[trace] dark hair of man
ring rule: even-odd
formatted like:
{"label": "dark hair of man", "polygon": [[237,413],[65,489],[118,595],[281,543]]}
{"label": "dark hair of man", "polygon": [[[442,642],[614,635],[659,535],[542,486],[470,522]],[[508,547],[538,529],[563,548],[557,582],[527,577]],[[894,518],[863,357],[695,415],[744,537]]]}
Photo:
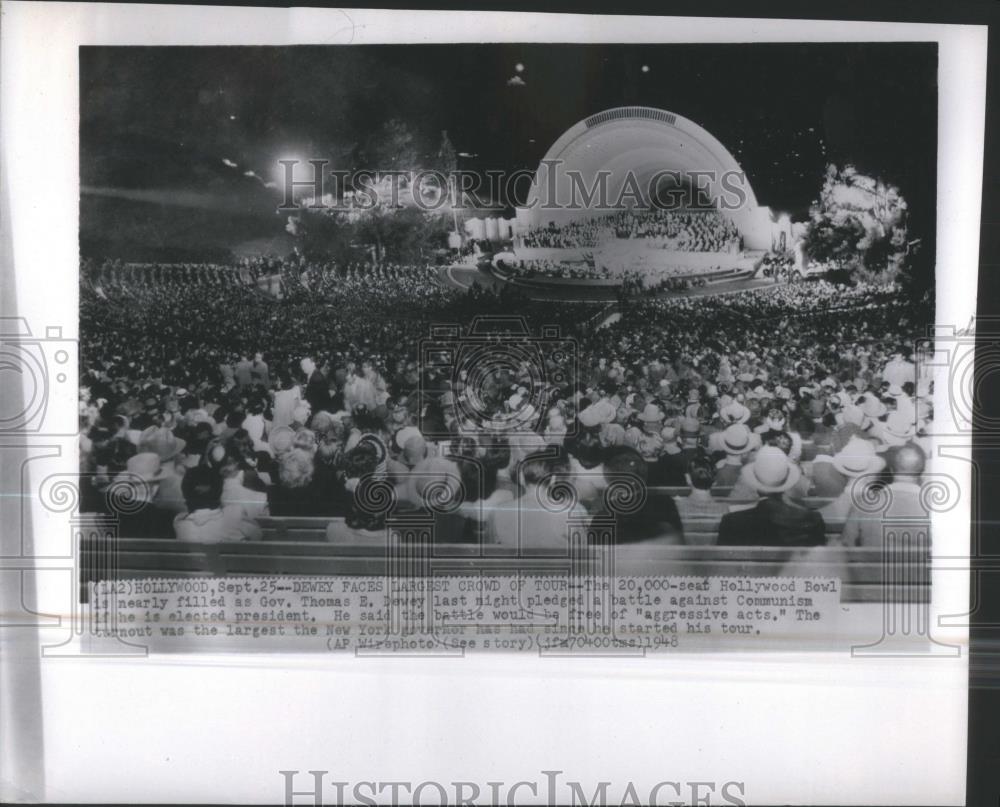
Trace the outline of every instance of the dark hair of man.
{"label": "dark hair of man", "polygon": [[716,476],[716,469],[710,458],[704,453],[699,453],[689,461],[687,470],[693,488],[703,490],[709,490],[714,483]]}
{"label": "dark hair of man", "polygon": [[214,469],[204,466],[200,466],[187,470],[182,481],[182,492],[188,511],[192,512],[199,509],[215,509],[221,507],[222,481],[220,476]]}
{"label": "dark hair of man", "polygon": [[519,465],[518,470],[526,485],[540,485],[555,474],[568,472],[569,468],[568,459],[564,451],[560,449],[549,448],[530,453]]}
{"label": "dark hair of man", "polygon": [[580,464],[584,469],[590,469],[598,466],[603,462],[605,455],[605,450],[596,431],[587,430],[583,432],[567,446],[567,450]]}

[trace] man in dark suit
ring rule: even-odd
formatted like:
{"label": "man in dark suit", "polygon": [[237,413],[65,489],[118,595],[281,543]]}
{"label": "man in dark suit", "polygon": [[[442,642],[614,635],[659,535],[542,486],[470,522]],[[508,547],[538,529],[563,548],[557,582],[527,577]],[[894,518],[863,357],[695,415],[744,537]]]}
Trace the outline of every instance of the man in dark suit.
{"label": "man in dark suit", "polygon": [[310,405],[312,413],[329,409],[330,403],[329,383],[327,377],[316,365],[310,356],[301,360],[300,365],[303,375],[306,379],[306,386],[304,396]]}
{"label": "man in dark suit", "polygon": [[761,501],[751,509],[732,512],[723,517],[720,524],[718,545],[735,546],[815,546],[825,543],[825,525],[819,511],[811,510],[784,494],[796,486],[801,477],[801,470],[789,460],[781,449],[770,446],[761,447],[753,463],[743,467],[742,479],[763,495]]}
{"label": "man in dark suit", "polygon": [[591,540],[601,532],[600,526],[612,519],[615,523],[614,544],[649,542],[680,545],[684,543],[683,529],[676,503],[670,495],[656,494],[648,490],[648,465],[635,449],[620,446],[609,453],[603,466],[606,485],[602,502],[594,509]]}

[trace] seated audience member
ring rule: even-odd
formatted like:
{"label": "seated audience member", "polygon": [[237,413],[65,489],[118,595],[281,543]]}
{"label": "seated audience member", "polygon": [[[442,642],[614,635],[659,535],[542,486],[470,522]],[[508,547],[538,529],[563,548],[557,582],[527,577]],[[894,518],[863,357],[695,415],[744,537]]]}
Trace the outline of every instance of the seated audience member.
{"label": "seated audience member", "polygon": [[[771,430],[756,436],[766,446],[777,448],[787,455],[793,450],[793,438],[788,432]],[[758,498],[759,494],[747,475],[741,472],[728,497],[734,500],[750,500]],[[802,474],[797,484],[788,492],[787,496],[801,499],[808,494],[810,486],[810,480],[806,475]],[[794,462],[797,468],[799,463]]]}
{"label": "seated audience member", "polygon": [[851,505],[840,541],[847,546],[878,547],[883,546],[883,520],[895,518],[924,519],[928,516],[926,507],[920,501],[921,476],[925,469],[926,458],[922,449],[912,442],[888,450],[885,454],[893,480],[888,486],[887,508],[884,513],[872,513]]}
{"label": "seated audience member", "polygon": [[683,464],[683,456],[677,437],[677,431],[674,426],[668,425],[661,430],[661,436],[664,442],[663,452],[658,461],[649,467],[649,484],[655,486],[663,486],[678,487],[684,485],[686,468]]}
{"label": "seated audience member", "polygon": [[612,541],[617,544],[652,542],[659,544],[684,544],[684,533],[677,507],[672,496],[655,494],[647,488],[648,465],[639,452],[631,448],[624,447],[613,450],[604,462],[604,471],[606,482],[601,502],[593,512],[590,533],[590,541],[601,540],[598,536],[607,531],[611,521],[614,525]]}
{"label": "seated audience member", "polygon": [[184,468],[182,462],[187,442],[176,437],[169,429],[150,427],[141,433],[139,445],[140,451],[154,453],[160,458],[162,475],[153,503],[156,508],[169,512],[173,516],[186,510],[181,489],[181,484]]}
{"label": "seated audience member", "polygon": [[604,474],[603,463],[607,450],[603,444],[598,433],[591,429],[586,429],[575,439],[567,441],[566,450],[568,457],[569,470],[579,503],[588,509],[598,506],[605,484],[606,478]]}
{"label": "seated audience member", "polygon": [[237,505],[222,506],[223,482],[218,473],[205,465],[188,470],[181,485],[188,512],[177,515],[173,523],[175,534],[178,540],[206,543],[245,540],[258,540],[263,535],[260,527],[249,518],[243,508]]}
{"label": "seated audience member", "polygon": [[568,458],[564,452],[552,446],[529,455],[518,464],[517,475],[522,493],[518,498],[497,506],[493,511],[492,534],[496,543],[508,550],[530,554],[535,553],[566,554],[569,544],[569,520],[586,518],[586,510],[574,498],[574,479],[571,475]]}
{"label": "seated audience member", "polygon": [[677,497],[675,502],[683,523],[689,519],[719,517],[729,511],[724,501],[711,495],[711,491],[716,478],[716,466],[707,455],[703,454],[693,458],[688,465],[686,480],[691,490],[690,495]]}
{"label": "seated audience member", "polygon": [[376,473],[378,462],[378,453],[375,447],[364,442],[348,451],[344,457],[343,481],[336,497],[346,515],[343,526],[338,522],[332,522],[327,526],[326,539],[332,542],[371,538],[384,542],[386,535],[386,518],[393,503],[370,491],[358,488],[368,484],[386,484],[385,480],[379,479]]}
{"label": "seated audience member", "polygon": [[851,507],[852,497],[861,495],[861,489],[855,490],[855,480],[861,477],[873,477],[870,482],[877,481],[873,478],[885,468],[885,460],[876,453],[875,443],[860,437],[853,437],[842,449],[832,456],[820,454],[812,464],[813,495],[834,500],[820,510],[826,520],[838,520],[846,518]]}
{"label": "seated audience member", "polygon": [[754,546],[815,546],[825,542],[823,519],[818,512],[807,508],[788,494],[799,484],[802,475],[801,471],[780,448],[765,445],[757,454],[754,462],[744,467],[742,475],[745,482],[763,497],[754,508],[728,513],[721,519],[718,545]]}
{"label": "seated audience member", "polygon": [[733,487],[738,481],[746,456],[756,448],[751,431],[744,425],[737,422],[727,427],[721,434],[720,446],[727,456],[718,463],[714,487]]}
{"label": "seated audience member", "polygon": [[223,484],[221,499],[223,507],[235,505],[243,507],[248,516],[253,519],[268,515],[268,498],[266,492],[250,489],[244,485],[244,474],[239,455],[230,450],[224,445],[220,443],[211,447],[206,454],[206,463],[220,474]]}
{"label": "seated audience member", "polygon": [[472,443],[463,446],[459,453],[449,458],[458,466],[461,478],[463,498],[459,511],[466,520],[465,529],[465,540],[469,542],[492,541],[492,512],[495,507],[514,498],[510,490],[498,487],[498,472],[510,462],[510,451],[504,438],[495,445],[480,446],[477,442],[463,439],[462,443]]}
{"label": "seated audience member", "polygon": [[[116,476],[107,494],[109,503],[114,513],[118,515],[118,534],[123,538],[169,538],[173,536],[172,524],[175,514],[155,506],[159,485],[167,476],[156,453],[142,452],[129,458],[124,471]],[[116,500],[122,502],[123,507],[115,507]]]}
{"label": "seated audience member", "polygon": [[277,458],[278,478],[268,491],[268,506],[272,516],[322,516],[339,514],[323,491],[315,477],[315,453],[303,447],[291,447]]}
{"label": "seated audience member", "polygon": [[421,512],[430,515],[433,520],[431,540],[436,544],[466,543],[475,532],[474,525],[470,525],[461,508],[465,494],[461,473],[458,464],[451,459],[440,457],[430,457],[415,466],[409,480],[407,500]]}

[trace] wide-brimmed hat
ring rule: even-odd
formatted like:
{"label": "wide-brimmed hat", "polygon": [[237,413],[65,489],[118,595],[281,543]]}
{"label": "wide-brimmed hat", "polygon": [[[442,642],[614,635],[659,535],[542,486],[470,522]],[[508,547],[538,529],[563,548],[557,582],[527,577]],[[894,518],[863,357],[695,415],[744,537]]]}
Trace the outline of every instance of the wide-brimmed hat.
{"label": "wide-brimmed hat", "polygon": [[127,460],[125,471],[116,477],[116,481],[134,481],[135,476],[143,481],[148,482],[158,481],[166,475],[166,470],[162,467],[160,457],[152,452],[142,452],[134,455]]}
{"label": "wide-brimmed hat", "polygon": [[608,400],[601,399],[593,403],[590,408],[593,410],[593,414],[597,419],[599,423],[611,423],[615,420],[617,413],[617,408]]}
{"label": "wide-brimmed hat", "polygon": [[585,408],[579,412],[577,419],[581,426],[588,428],[599,426],[602,422],[597,411],[595,410],[593,404]]}
{"label": "wide-brimmed hat", "polygon": [[887,407],[874,395],[870,394],[866,394],[856,401],[865,416],[873,420],[878,418],[887,413]]}
{"label": "wide-brimmed hat", "polygon": [[655,422],[661,422],[664,418],[664,414],[656,404],[648,403],[642,412],[637,417],[640,421],[648,423]]}
{"label": "wide-brimmed hat", "polygon": [[865,416],[863,409],[859,406],[852,404],[843,408],[843,418],[845,423],[854,425],[860,427],[864,424]]}
{"label": "wide-brimmed hat", "polygon": [[141,432],[139,439],[139,448],[141,452],[155,453],[161,461],[167,461],[182,453],[186,445],[186,441],[177,437],[169,429],[152,426]]}
{"label": "wide-brimmed hat", "polygon": [[725,429],[722,433],[722,443],[725,453],[732,455],[742,455],[752,450],[753,446],[750,430],[741,423],[734,423]]}
{"label": "wide-brimmed hat", "polygon": [[720,409],[720,416],[723,421],[729,424],[744,424],[750,419],[751,413],[749,409],[741,403],[733,401]]}
{"label": "wide-brimmed hat", "polygon": [[879,438],[889,446],[898,446],[904,444],[915,436],[915,425],[912,419],[907,413],[897,411],[889,414],[879,431]]}
{"label": "wide-brimmed hat", "polygon": [[763,493],[777,493],[789,490],[797,484],[801,478],[802,473],[799,467],[791,462],[781,449],[771,446],[765,446],[759,450],[753,462],[744,466],[741,471],[741,479],[757,491]]}
{"label": "wide-brimmed hat", "polygon": [[403,450],[408,440],[413,437],[418,436],[422,436],[422,434],[417,426],[406,426],[395,433],[394,437],[394,441],[398,450]]}
{"label": "wide-brimmed hat", "polygon": [[268,436],[268,443],[275,454],[279,454],[290,449],[294,441],[295,435],[295,431],[288,426],[279,426],[272,429]]}
{"label": "wide-brimmed hat", "polygon": [[855,477],[870,473],[875,473],[882,470],[885,465],[885,460],[876,453],[875,445],[870,441],[853,435],[843,448],[832,457],[831,463],[838,472],[849,477]]}

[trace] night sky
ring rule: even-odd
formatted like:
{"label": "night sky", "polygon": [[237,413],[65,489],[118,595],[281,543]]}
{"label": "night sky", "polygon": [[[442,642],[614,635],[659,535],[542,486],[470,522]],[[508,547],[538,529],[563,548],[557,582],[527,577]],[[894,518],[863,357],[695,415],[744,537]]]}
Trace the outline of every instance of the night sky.
{"label": "night sky", "polygon": [[[104,226],[97,207],[119,194],[129,205],[112,207],[114,217],[143,215],[146,229],[157,232],[157,216],[170,214],[156,200],[169,200],[171,208],[217,209],[252,216],[273,208],[278,191],[263,184],[276,178],[275,160],[285,157],[324,158],[344,168],[383,122],[396,117],[411,126],[428,155],[437,151],[441,130],[447,130],[456,150],[470,154],[459,165],[479,169],[534,169],[553,141],[578,120],[609,107],[637,104],[663,108],[698,122],[725,144],[744,168],[760,202],[803,219],[818,191],[826,162],[849,163],[898,185],[911,205],[911,227],[928,242],[933,236],[936,161],[937,45],[872,43],[815,45],[476,45],[247,48],[81,48],[81,134],[82,226]],[[177,237],[164,220],[161,238]]]}

